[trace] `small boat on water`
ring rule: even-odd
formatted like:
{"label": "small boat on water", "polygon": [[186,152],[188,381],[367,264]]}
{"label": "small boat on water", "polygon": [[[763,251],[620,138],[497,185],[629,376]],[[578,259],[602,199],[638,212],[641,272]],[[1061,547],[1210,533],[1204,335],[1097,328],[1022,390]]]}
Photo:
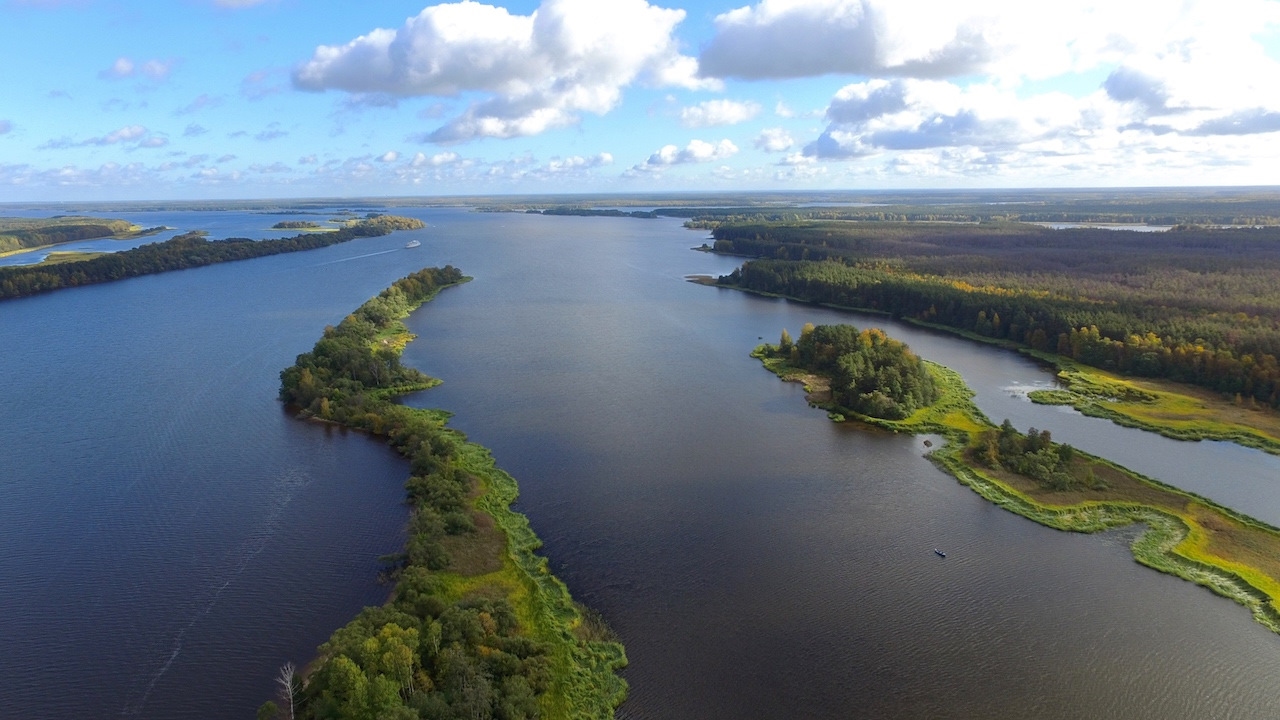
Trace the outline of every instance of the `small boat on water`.
{"label": "small boat on water", "polygon": [[404,248],[409,249],[418,247],[421,245],[420,241],[416,240],[412,240],[406,244]]}
{"label": "small boat on water", "polygon": [[946,557],[946,553],[937,548],[934,548],[934,553],[941,557]]}

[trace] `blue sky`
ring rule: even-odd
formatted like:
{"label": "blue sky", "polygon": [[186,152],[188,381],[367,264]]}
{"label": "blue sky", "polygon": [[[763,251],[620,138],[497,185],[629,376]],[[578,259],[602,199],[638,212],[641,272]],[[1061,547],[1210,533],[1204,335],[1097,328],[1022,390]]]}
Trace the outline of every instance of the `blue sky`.
{"label": "blue sky", "polygon": [[0,0],[9,66],[0,78],[0,201],[170,199],[674,191],[1280,184],[1280,0],[1081,0],[1053,5],[1005,0],[685,0],[517,0],[501,4],[276,0]]}

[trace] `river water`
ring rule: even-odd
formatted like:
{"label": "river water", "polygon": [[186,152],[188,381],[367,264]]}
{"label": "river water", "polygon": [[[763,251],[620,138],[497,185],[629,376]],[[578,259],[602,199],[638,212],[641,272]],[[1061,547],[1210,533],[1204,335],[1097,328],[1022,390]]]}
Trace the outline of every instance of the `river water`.
{"label": "river water", "polygon": [[[728,273],[739,261],[690,251],[704,239],[675,221],[484,214],[451,209],[405,209],[431,227],[307,252],[153,276],[0,304],[0,432],[8,440],[0,478],[0,602],[8,650],[0,660],[0,707],[17,717],[245,717],[271,693],[271,675],[285,660],[302,664],[333,629],[388,591],[375,583],[376,557],[401,543],[403,462],[374,440],[295,421],[274,400],[278,372],[332,323],[398,277],[424,266],[453,263],[476,280],[443,293],[408,321],[418,335],[404,359],[446,383],[404,401],[454,411],[453,425],[487,447],[522,486],[518,505],[546,543],[544,551],[577,598],[600,610],[628,646],[630,694],[621,718],[1251,718],[1280,716],[1280,640],[1232,602],[1134,563],[1127,547],[1135,529],[1087,537],[1051,531],[989,505],[925,460],[923,441],[833,424],[747,355],[753,346],[811,321],[880,325],[924,356],[962,371],[988,416],[1052,430],[1056,437],[1273,522],[1280,522],[1280,468],[1273,457],[1223,444],[1179,443],[1024,400],[1026,388],[1050,386],[1050,374],[1014,354],[878,319],[690,284],[685,275]],[[224,234],[261,235],[262,216],[227,212]],[[179,213],[134,213],[135,223],[201,229]]]}

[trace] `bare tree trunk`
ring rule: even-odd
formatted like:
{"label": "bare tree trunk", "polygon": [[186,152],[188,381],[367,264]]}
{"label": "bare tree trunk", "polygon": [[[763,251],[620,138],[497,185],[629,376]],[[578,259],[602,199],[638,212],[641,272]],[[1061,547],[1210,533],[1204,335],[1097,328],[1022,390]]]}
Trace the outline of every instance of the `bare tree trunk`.
{"label": "bare tree trunk", "polygon": [[281,667],[276,680],[280,688],[281,699],[287,704],[288,710],[288,720],[294,720],[294,701],[297,689],[297,680],[295,667],[292,662],[288,662]]}

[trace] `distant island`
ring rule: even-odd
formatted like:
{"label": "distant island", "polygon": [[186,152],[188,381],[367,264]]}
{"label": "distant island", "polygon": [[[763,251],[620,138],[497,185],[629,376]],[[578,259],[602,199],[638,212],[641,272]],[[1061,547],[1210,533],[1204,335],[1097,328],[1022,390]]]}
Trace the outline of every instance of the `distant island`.
{"label": "distant island", "polygon": [[184,233],[164,242],[147,244],[130,250],[102,254],[87,258],[46,264],[0,268],[0,300],[27,296],[67,288],[113,281],[137,276],[284,253],[321,248],[359,238],[382,236],[398,230],[425,228],[425,223],[413,218],[372,214],[364,219],[351,221],[344,226],[328,233],[304,233],[288,238],[255,241],[247,238],[231,238],[223,240],[207,240],[201,231]]}
{"label": "distant island", "polygon": [[[1048,430],[1017,431],[1008,420],[995,427],[972,402],[972,393],[957,373],[937,364],[920,362],[905,346],[874,329],[860,331],[848,325],[805,327],[794,345],[785,329],[777,345],[761,345],[752,353],[783,380],[804,383],[810,404],[826,409],[833,420],[861,422],[895,432],[944,435],[947,444],[929,454],[936,464],[992,503],[1058,530],[1093,532],[1140,522],[1148,528],[1131,546],[1138,562],[1199,584],[1249,607],[1257,621],[1280,634],[1280,530],[1193,494],[1150,479],[1108,461],[1053,441]],[[926,370],[933,380],[926,385],[918,374]]]}
{"label": "distant island", "polygon": [[338,228],[332,225],[326,225],[313,221],[281,221],[272,225],[272,229],[283,230],[301,230],[325,232],[329,232],[336,231]]}
{"label": "distant island", "polygon": [[78,216],[57,216],[45,219],[0,218],[0,257],[48,248],[61,244],[100,239],[133,239],[164,231],[164,227],[143,228],[123,220]]}
{"label": "distant island", "polygon": [[536,213],[551,216],[615,217],[624,217],[650,219],[659,217],[659,213],[655,211],[625,211],[614,208],[603,209],[580,207],[554,207],[541,210],[530,210],[525,212]]}

